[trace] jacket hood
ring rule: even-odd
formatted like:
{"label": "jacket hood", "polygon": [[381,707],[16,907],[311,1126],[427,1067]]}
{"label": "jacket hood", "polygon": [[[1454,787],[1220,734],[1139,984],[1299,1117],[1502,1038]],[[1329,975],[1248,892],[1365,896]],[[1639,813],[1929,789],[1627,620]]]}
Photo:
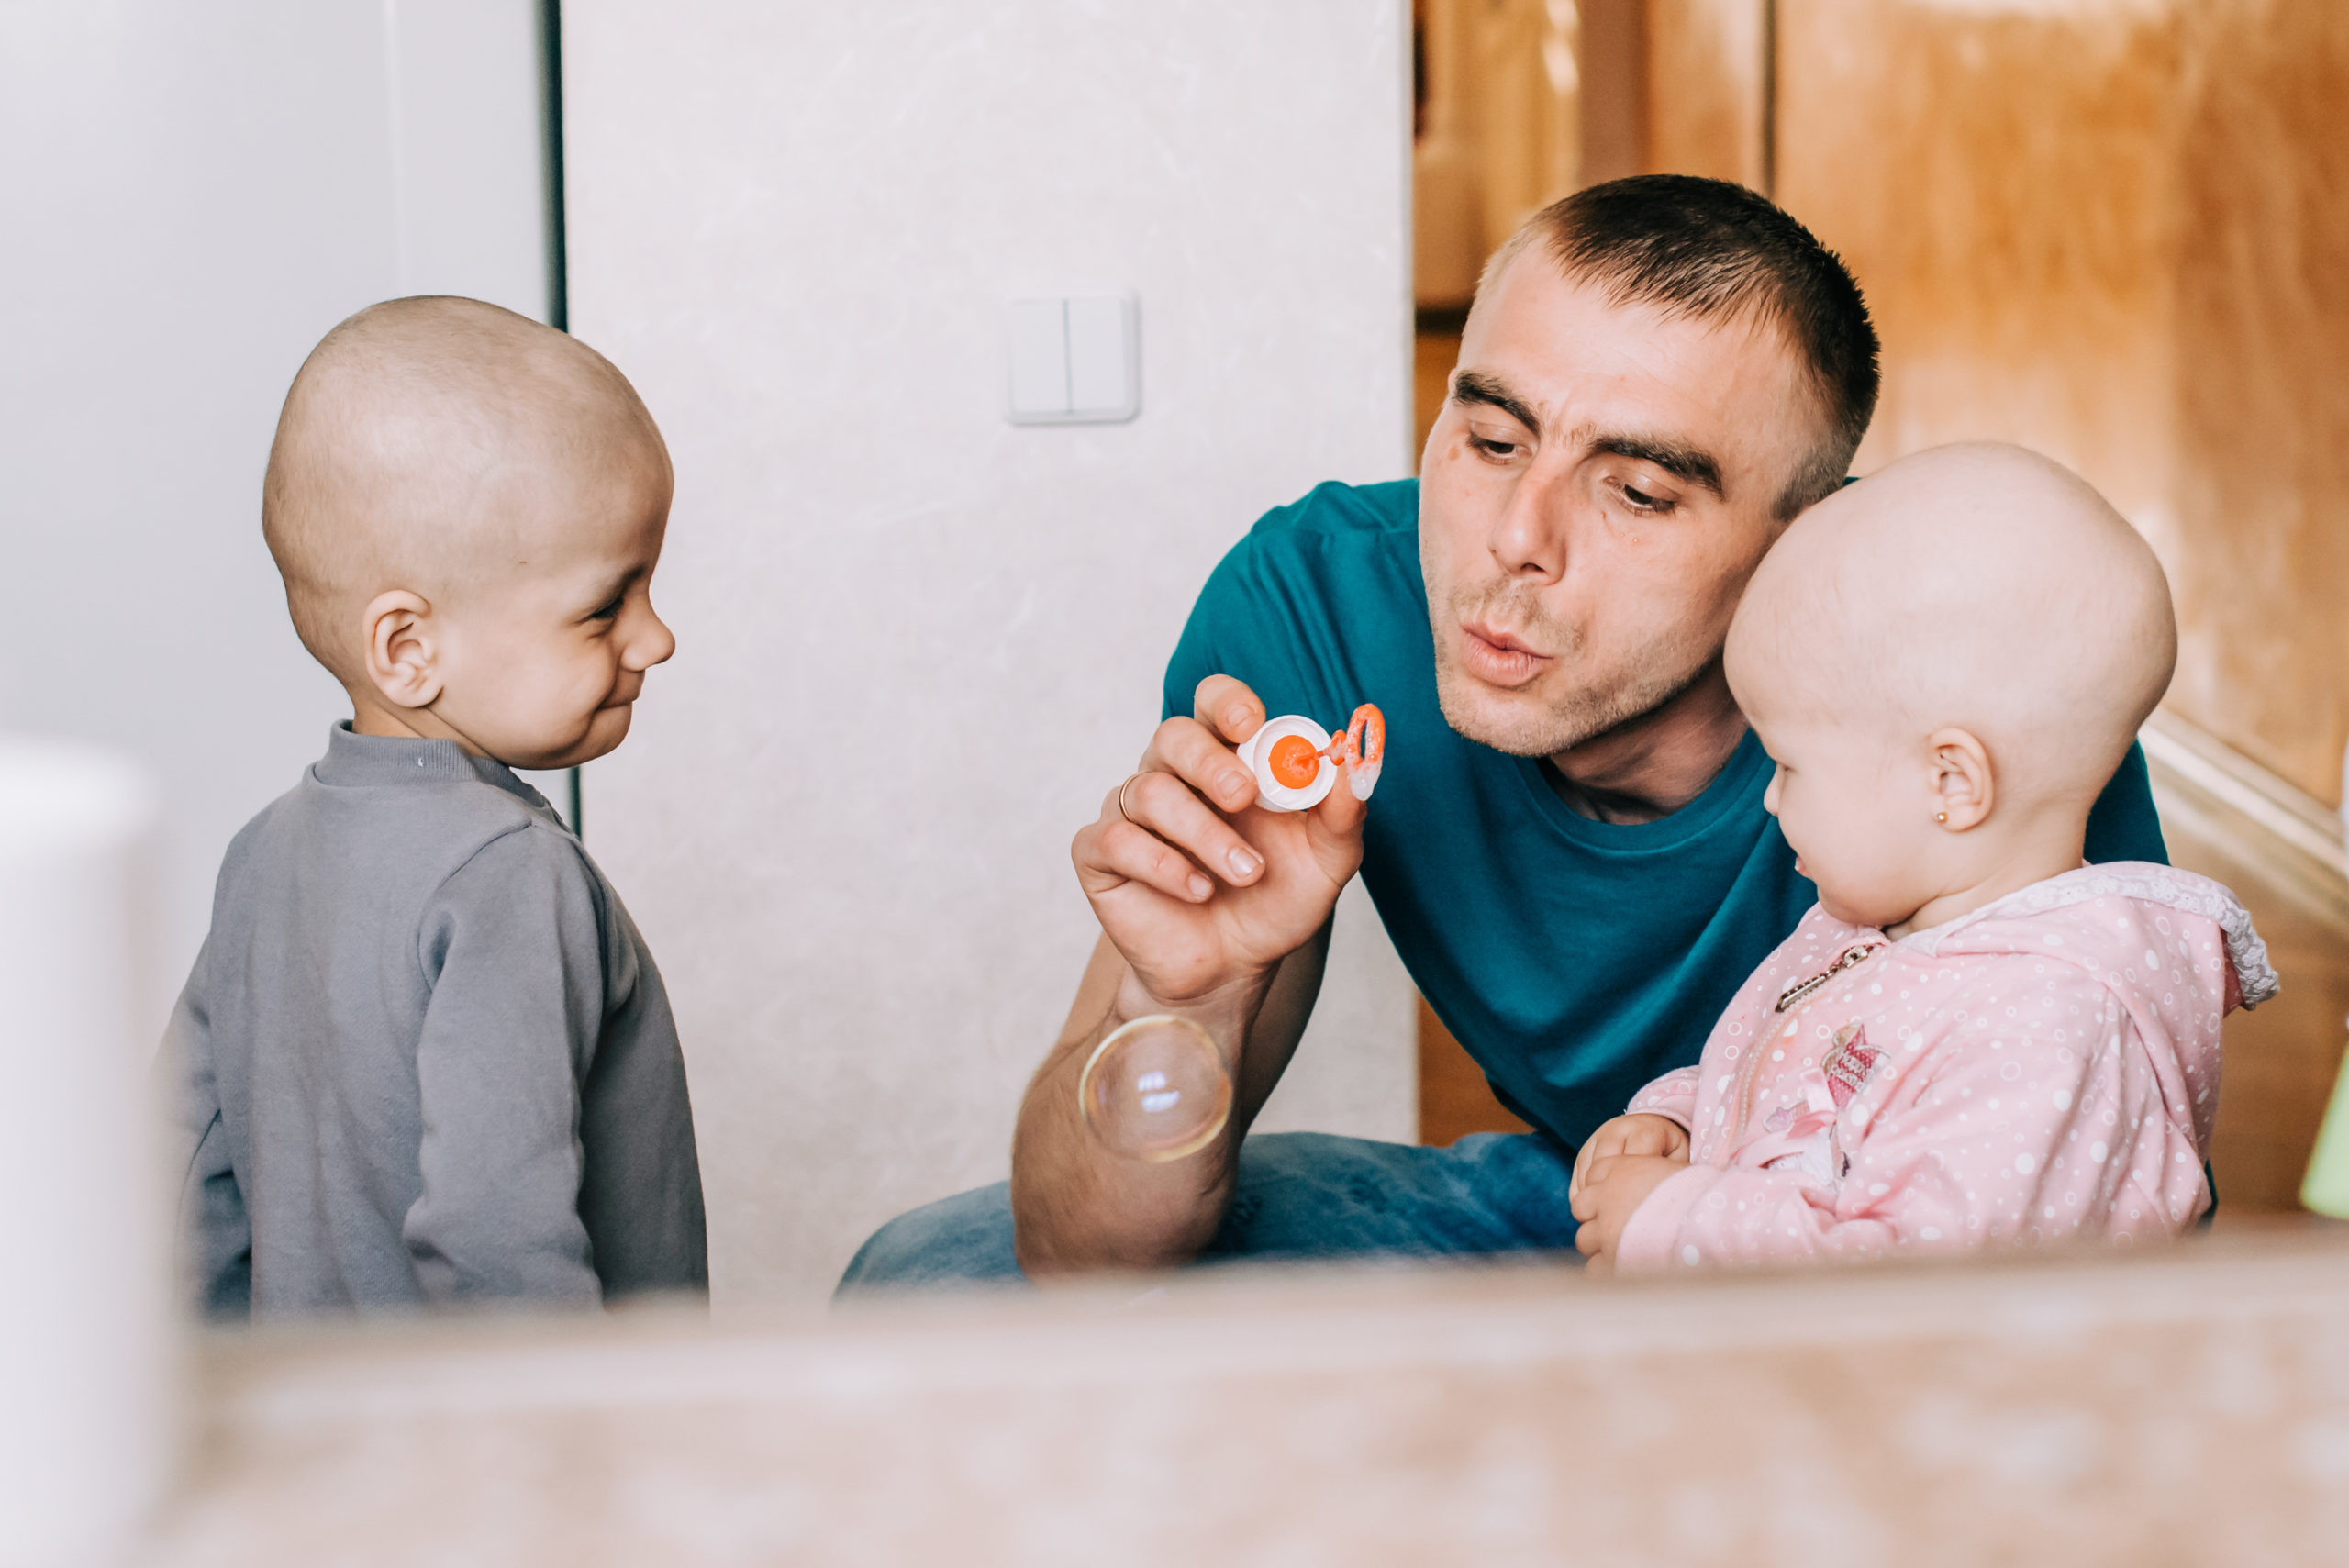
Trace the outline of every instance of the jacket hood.
{"label": "jacket hood", "polygon": [[[2108,899],[2121,899],[2197,917],[2217,927],[2243,1007],[2254,1007],[2277,995],[2280,984],[2247,910],[2226,886],[2209,878],[2174,867],[2147,862],[2125,862],[2089,865],[2033,884],[1941,926],[1910,936],[1909,941],[1930,957],[1943,952],[2043,951],[2061,957],[2034,917],[2069,911],[2058,930],[2077,927],[2086,940],[2086,954],[2112,962],[2099,948],[2121,959],[2123,975],[2129,968],[2124,927],[2117,915],[2101,926],[2079,906]],[[2025,919],[2035,922],[2021,933],[2009,928]]]}
{"label": "jacket hood", "polygon": [[2085,970],[2118,998],[2150,1039],[2165,1039],[2185,1077],[2181,1088],[2206,1139],[2220,1063],[2220,1021],[2234,1006],[2255,1006],[2276,995],[2279,982],[2246,909],[2224,885],[2192,873],[2145,862],[2088,865],[2029,886],[1937,928],[1911,934],[1901,943],[1927,956],[2025,953]]}

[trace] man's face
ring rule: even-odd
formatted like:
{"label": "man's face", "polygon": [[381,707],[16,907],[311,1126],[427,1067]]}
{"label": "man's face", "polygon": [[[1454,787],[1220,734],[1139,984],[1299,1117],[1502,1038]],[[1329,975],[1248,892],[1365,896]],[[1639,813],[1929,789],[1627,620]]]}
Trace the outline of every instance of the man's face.
{"label": "man's face", "polygon": [[1421,463],[1420,539],[1442,708],[1461,734],[1513,755],[1553,756],[1659,707],[1693,684],[1718,657],[1740,591],[1780,527],[1775,505],[1822,434],[1822,416],[1796,354],[1771,327],[1670,317],[1648,306],[1614,306],[1597,286],[1566,281],[1537,245],[1516,258],[1486,291],[1467,326],[1451,396],[1431,433]]}

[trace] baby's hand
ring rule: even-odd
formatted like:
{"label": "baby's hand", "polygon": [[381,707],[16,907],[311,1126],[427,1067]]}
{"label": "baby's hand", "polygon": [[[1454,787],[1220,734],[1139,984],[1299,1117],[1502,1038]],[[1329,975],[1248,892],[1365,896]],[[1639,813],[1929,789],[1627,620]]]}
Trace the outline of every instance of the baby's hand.
{"label": "baby's hand", "polygon": [[1583,1222],[1576,1234],[1575,1246],[1595,1271],[1610,1273],[1622,1230],[1642,1201],[1662,1183],[1687,1167],[1685,1138],[1681,1151],[1672,1157],[1620,1153],[1594,1161],[1589,1175],[1572,1200],[1573,1215]]}
{"label": "baby's hand", "polygon": [[1614,1118],[1597,1129],[1578,1151],[1569,1184],[1570,1204],[1579,1196],[1592,1165],[1599,1161],[1623,1155],[1661,1157],[1687,1162],[1690,1141],[1685,1129],[1666,1117],[1642,1113]]}

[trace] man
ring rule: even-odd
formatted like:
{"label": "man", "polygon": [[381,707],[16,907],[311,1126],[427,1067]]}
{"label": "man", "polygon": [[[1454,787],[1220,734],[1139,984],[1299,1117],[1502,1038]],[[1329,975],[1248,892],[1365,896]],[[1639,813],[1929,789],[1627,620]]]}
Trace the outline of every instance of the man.
{"label": "man", "polygon": [[[1210,577],[1167,671],[1164,718],[1141,764],[1074,842],[1076,870],[1104,931],[1062,1036],[1029,1087],[1014,1144],[1012,1182],[918,1209],[880,1230],[851,1266],[842,1289],[1234,1258],[1461,1254],[1573,1246],[1565,1193],[1575,1146],[1652,1076],[1692,1061],[1734,989],[1815,900],[1762,803],[1774,767],[1737,711],[1720,672],[1722,639],[1746,578],[1792,517],[1841,484],[1877,396],[1876,340],[1858,289],[1840,261],[1792,218],[1742,187],[1682,176],[1644,176],[1590,188],[1538,214],[1488,264],[1417,483],[1322,488],[1263,520]],[[1336,896],[1358,867],[1417,984],[1533,1134],[1475,1137],[1442,1151],[1305,1133],[1241,1140],[1302,1034],[1319,988]],[[1119,1026],[1160,1012],[1197,1020],[1237,1063],[1231,1125],[1204,1151],[1163,1164],[1120,1160],[1085,1131],[1075,1090],[1086,1057]],[[1232,750],[1271,712],[1337,717],[1367,699],[1385,708],[1387,752],[1374,803],[1340,789],[1308,814],[1250,811],[1256,786]],[[2141,755],[2133,751],[2090,819],[2090,858],[2165,860]]]}

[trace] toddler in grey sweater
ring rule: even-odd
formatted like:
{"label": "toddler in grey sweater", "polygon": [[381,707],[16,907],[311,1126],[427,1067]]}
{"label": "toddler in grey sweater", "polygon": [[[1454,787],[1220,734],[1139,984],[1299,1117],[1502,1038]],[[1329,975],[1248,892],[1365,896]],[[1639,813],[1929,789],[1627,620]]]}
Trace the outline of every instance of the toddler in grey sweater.
{"label": "toddler in grey sweater", "polygon": [[210,1315],[239,1317],[500,1299],[585,1305],[632,1293],[706,1287],[705,1218],[684,1063],[659,971],[612,886],[542,798],[510,769],[572,767],[619,745],[647,673],[675,646],[648,597],[671,501],[670,461],[654,423],[619,372],[576,339],[483,303],[423,297],[375,306],[340,326],[312,352],[287,395],[264,483],[263,527],[302,641],[350,693],[353,713],[298,784],[238,834],[221,868],[209,934],[175,1009],[165,1042],[184,1161],[180,1229],[193,1294]]}

